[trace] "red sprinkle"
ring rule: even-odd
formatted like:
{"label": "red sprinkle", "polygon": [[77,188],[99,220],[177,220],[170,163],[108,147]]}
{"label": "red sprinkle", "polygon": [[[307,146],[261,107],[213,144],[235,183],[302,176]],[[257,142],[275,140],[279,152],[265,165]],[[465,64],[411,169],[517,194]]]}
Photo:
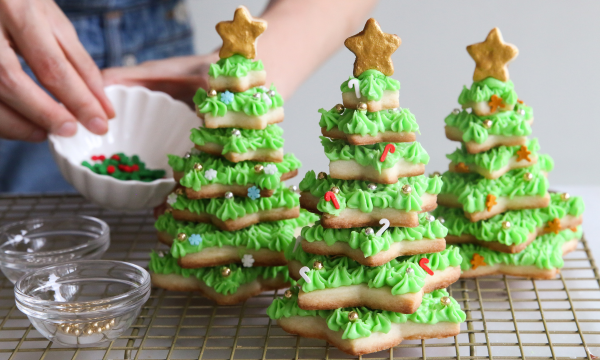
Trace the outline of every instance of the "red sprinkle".
{"label": "red sprinkle", "polygon": [[137,164],[133,164],[135,165],[132,165],[132,171],[139,171],[139,166]]}
{"label": "red sprinkle", "polygon": [[115,154],[116,155],[111,156],[111,159],[118,161],[119,161],[121,160],[119,155]]}
{"label": "red sprinkle", "polygon": [[91,155],[91,160],[96,161],[103,161],[105,160],[105,156],[103,155],[93,155],[92,157]]}
{"label": "red sprinkle", "polygon": [[108,167],[107,165],[107,173],[109,174],[113,174],[116,170],[114,166],[113,165],[109,165]]}
{"label": "red sprinkle", "polygon": [[327,201],[333,201],[334,207],[337,209],[341,208],[340,207],[337,199],[334,193],[330,191],[329,191],[325,193],[324,198]]}
{"label": "red sprinkle", "polygon": [[425,258],[423,258],[419,260],[419,264],[429,275],[433,276],[434,275],[433,271],[425,264],[429,263],[429,259]]}
{"label": "red sprinkle", "polygon": [[394,153],[395,151],[395,146],[392,144],[387,144],[384,149],[383,153],[380,159],[381,162],[384,162],[387,156],[388,152]]}

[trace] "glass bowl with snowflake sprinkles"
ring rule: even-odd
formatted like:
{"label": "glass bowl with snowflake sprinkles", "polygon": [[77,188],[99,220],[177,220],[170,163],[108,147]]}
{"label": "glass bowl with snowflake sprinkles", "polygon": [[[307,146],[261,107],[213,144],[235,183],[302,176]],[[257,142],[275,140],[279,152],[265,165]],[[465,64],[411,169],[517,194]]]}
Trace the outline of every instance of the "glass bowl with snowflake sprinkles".
{"label": "glass bowl with snowflake sprinkles", "polygon": [[69,183],[87,199],[107,209],[130,212],[159,206],[176,185],[171,168],[169,167],[167,154],[184,155],[192,146],[189,136],[189,128],[201,126],[201,121],[190,107],[162,92],[151,91],[142,87],[128,87],[120,85],[106,87],[105,92],[115,108],[116,117],[110,120],[108,133],[101,136],[93,134],[79,124],[76,136],[68,137],[49,135],[50,148],[62,174]]}
{"label": "glass bowl with snowflake sprinkles", "polygon": [[53,217],[47,217],[30,219],[6,224],[0,227],[0,269],[9,280],[14,283],[25,274],[45,266],[63,262],[79,260],[91,260],[101,258],[108,248],[110,243],[110,229],[106,222],[96,218],[87,216]]}

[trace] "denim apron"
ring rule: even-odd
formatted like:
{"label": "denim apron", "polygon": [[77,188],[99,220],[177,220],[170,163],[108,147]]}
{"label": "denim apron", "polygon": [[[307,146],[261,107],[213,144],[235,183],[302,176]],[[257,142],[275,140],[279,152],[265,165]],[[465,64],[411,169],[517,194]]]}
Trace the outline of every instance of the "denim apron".
{"label": "denim apron", "polygon": [[[73,24],[82,43],[99,68],[119,66],[131,66],[144,61],[194,54],[192,32],[184,0],[55,0]],[[50,153],[47,141],[35,144],[25,142],[0,139],[0,192],[23,193],[58,192],[74,192],[73,187],[64,180]],[[21,60],[24,69],[34,80],[35,77],[27,65]]]}

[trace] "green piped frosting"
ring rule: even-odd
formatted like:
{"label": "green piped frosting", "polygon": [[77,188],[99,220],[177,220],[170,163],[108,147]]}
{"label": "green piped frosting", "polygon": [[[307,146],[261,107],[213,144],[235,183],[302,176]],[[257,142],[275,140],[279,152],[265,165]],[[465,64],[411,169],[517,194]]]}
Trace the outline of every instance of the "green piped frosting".
{"label": "green piped frosting", "polygon": [[[441,302],[441,298],[449,295],[445,289],[435,290],[431,293],[423,295],[422,303],[415,313],[409,315],[400,313],[380,310],[372,310],[365,307],[355,308],[341,308],[333,310],[301,310],[297,302],[297,288],[292,288],[293,297],[289,298],[279,298],[274,300],[267,310],[267,315],[274,320],[296,316],[306,317],[311,316],[319,316],[326,320],[329,330],[342,332],[342,339],[355,339],[368,337],[374,333],[389,333],[392,324],[403,324],[409,321],[413,323],[434,325],[440,322],[461,323],[465,321],[466,315],[461,309],[456,300],[451,297],[451,305],[444,306]],[[358,320],[350,321],[348,316],[351,311],[355,311],[358,315]]]}
{"label": "green piped frosting", "polygon": [[299,194],[289,189],[282,184],[274,193],[271,197],[262,197],[256,200],[246,197],[234,197],[231,199],[220,198],[202,199],[190,199],[184,194],[178,195],[175,203],[170,206],[177,210],[187,210],[196,214],[207,214],[215,216],[223,221],[232,220],[261,211],[265,211],[280,208],[285,208],[290,209],[299,206]]}
{"label": "green piped frosting", "polygon": [[[331,257],[306,253],[299,245],[294,252],[295,244],[291,244],[285,251],[286,259],[299,261],[303,266],[307,266],[311,269],[306,273],[311,282],[306,282],[303,278],[298,281],[298,285],[306,292],[352,285],[366,284],[370,288],[379,288],[388,287],[392,295],[399,295],[409,293],[416,293],[424,287],[426,277],[429,276],[425,270],[419,266],[419,260],[425,257],[429,259],[428,267],[433,271],[444,270],[449,267],[459,266],[462,261],[458,248],[451,246],[438,253],[424,254],[399,257],[381,266],[371,267],[365,266],[347,257]],[[312,267],[315,261],[320,261],[323,265],[322,270],[317,270]],[[409,267],[415,271],[411,274],[406,274]]]}
{"label": "green piped frosting", "polygon": [[[419,142],[405,143],[379,143],[368,145],[351,145],[343,140],[334,140],[321,136],[321,143],[324,148],[325,154],[330,161],[347,160],[352,160],[363,166],[367,166],[374,167],[380,174],[382,170],[394,167],[399,161],[404,160],[413,164],[428,164],[430,157]],[[396,147],[394,152],[388,152],[386,156],[385,161],[381,162],[380,160],[385,148],[388,144],[392,144]]]}
{"label": "green piped frosting", "polygon": [[[361,95],[370,101],[377,101],[381,100],[384,91],[387,90],[395,91],[400,89],[400,82],[390,77],[386,76],[379,71],[371,69],[364,72],[358,76],[359,84]],[[351,80],[356,78],[350,75],[349,80],[342,83],[340,90],[343,92],[355,92],[354,88],[349,88],[347,83]]]}
{"label": "green piped frosting", "polygon": [[[463,134],[461,139],[465,142],[473,141],[480,144],[486,141],[489,135],[518,136],[526,136],[530,135],[532,131],[529,122],[533,117],[533,113],[531,108],[525,105],[517,104],[513,110],[499,112],[495,114],[480,117],[463,109],[458,115],[452,113],[445,118],[446,125],[458,128]],[[488,119],[492,120],[492,126],[487,130],[483,125],[483,121]],[[522,109],[526,111],[524,115],[519,115],[518,111]]]}
{"label": "green piped frosting", "polygon": [[[283,106],[283,98],[276,91],[275,87],[271,85],[270,89],[265,87],[255,87],[239,93],[231,93],[233,97],[232,101],[228,103],[223,102],[221,98],[221,92],[218,92],[216,96],[212,97],[208,97],[206,91],[200,87],[193,98],[193,100],[199,113],[209,113],[214,117],[224,117],[228,111],[242,112],[249,116],[260,116],[265,114],[270,110]],[[275,92],[275,96],[269,96],[268,93],[271,90]],[[253,95],[257,93],[261,94],[257,98]],[[270,98],[270,102],[266,101],[266,97]]]}
{"label": "green piped frosting", "polygon": [[469,270],[472,266],[471,261],[475,252],[483,257],[486,264],[492,266],[498,264],[517,266],[534,266],[541,269],[560,269],[564,265],[562,248],[563,244],[572,239],[581,239],[582,235],[582,229],[580,225],[575,232],[569,229],[564,230],[556,234],[552,233],[543,235],[538,237],[522,251],[515,254],[511,254],[494,251],[487,248],[471,244],[463,244],[459,246],[462,259],[461,269],[464,271]]}
{"label": "green piped frosting", "polygon": [[[567,215],[578,217],[583,214],[585,207],[581,197],[571,197],[567,200],[562,200],[560,194],[551,192],[551,203],[547,208],[510,211],[497,215],[487,220],[472,222],[465,217],[462,209],[450,208],[439,206],[433,213],[436,217],[444,217],[444,226],[448,229],[448,233],[455,236],[470,235],[481,241],[494,241],[508,246],[521,244],[527,241],[529,235],[544,227],[547,223],[555,218],[561,219]],[[510,221],[511,227],[505,230],[502,225],[503,221]]]}
{"label": "green piped frosting", "polygon": [[260,71],[265,69],[261,60],[256,60],[248,59],[241,55],[236,54],[236,55],[221,59],[215,63],[210,64],[208,75],[214,78],[221,76],[235,77],[238,78],[247,76],[250,71]]}
{"label": "green piped frosting", "polygon": [[363,228],[335,229],[325,229],[318,222],[311,226],[307,226],[302,229],[302,237],[309,242],[324,241],[328,246],[332,246],[337,242],[342,242],[346,243],[353,249],[361,250],[365,257],[373,256],[382,251],[387,251],[393,243],[405,241],[411,241],[427,239],[431,240],[443,238],[447,235],[448,229],[437,220],[432,222],[428,221],[426,214],[419,214],[419,225],[413,228],[401,227],[389,227],[380,237],[375,234],[378,229],[374,229],[375,233],[371,235],[367,235]]}
{"label": "green piped frosting", "polygon": [[[489,171],[496,171],[508,165],[511,158],[515,157],[521,146],[501,146],[493,148],[487,151],[475,154],[468,153],[465,145],[461,143],[461,148],[457,149],[452,153],[445,156],[456,164],[462,162],[466,164],[474,164]],[[531,151],[530,157],[538,156],[538,152],[540,147],[536,138],[528,140],[527,146],[528,151]],[[539,155],[538,162],[544,162],[549,164],[544,165],[542,168],[553,167],[553,159],[548,155]]]}
{"label": "green piped frosting", "polygon": [[343,113],[339,114],[334,107],[328,111],[324,109],[319,109],[320,117],[319,125],[329,131],[335,127],[346,134],[366,136],[364,135],[376,136],[380,132],[395,132],[399,133],[403,132],[408,133],[416,132],[420,133],[419,128],[414,115],[407,109],[401,108],[394,110],[384,110],[376,112],[371,112],[349,109],[345,109]]}
{"label": "green piped frosting", "polygon": [[[531,167],[511,170],[497,179],[490,180],[482,177],[478,174],[470,173],[465,173],[446,172],[442,175],[443,179],[443,183],[442,194],[451,194],[457,196],[459,201],[463,206],[463,210],[470,213],[480,212],[486,209],[486,199],[489,194],[494,194],[497,198],[504,197],[512,198],[516,196],[534,196],[543,197],[547,193],[549,185],[545,173],[551,169],[541,168],[541,164],[536,164]],[[528,172],[533,175],[533,179],[528,181],[524,179],[524,175]]]}
{"label": "green piped frosting", "polygon": [[[374,184],[378,187],[374,190],[369,190],[367,186],[370,182],[353,180],[342,180],[334,179],[328,176],[324,179],[317,179],[315,172],[311,170],[307,173],[299,185],[301,191],[307,191],[319,199],[317,207],[319,211],[337,216],[346,208],[357,209],[365,213],[370,213],[375,208],[393,208],[399,210],[420,212],[423,203],[422,196],[426,193],[433,195],[439,194],[442,188],[442,180],[440,176],[427,177],[423,175],[405,178],[400,178],[396,184]],[[324,194],[334,186],[341,190],[336,196],[340,208],[336,209],[332,202],[325,201]],[[407,184],[413,188],[409,194],[402,193],[402,187]]]}
{"label": "green piped frosting", "polygon": [[[192,154],[189,158],[181,157],[174,155],[168,155],[169,160],[169,164],[175,172],[183,172],[184,174],[180,181],[180,184],[195,191],[200,191],[203,186],[211,184],[234,185],[239,185],[244,186],[252,184],[259,188],[273,190],[279,187],[282,174],[296,170],[301,167],[301,162],[291,153],[285,154],[282,163],[271,163],[250,161],[246,161],[235,163],[231,162],[224,158],[213,156],[202,152],[198,154]],[[267,174],[264,172],[257,173],[253,167],[258,164],[265,166],[269,164],[274,164],[277,168],[277,172],[273,174]],[[216,177],[211,180],[206,179],[205,172],[211,168],[217,171]],[[202,164],[203,168],[200,172],[192,168],[196,162]]]}
{"label": "green piped frosting", "polygon": [[514,89],[514,85],[512,81],[503,82],[492,77],[489,77],[481,81],[475,82],[472,84],[470,89],[464,86],[462,91],[457,101],[462,105],[481,102],[489,102],[493,94],[500,97],[506,105],[513,105],[517,103],[518,97]]}
{"label": "green piped frosting", "polygon": [[225,232],[221,231],[214,225],[207,223],[198,223],[175,220],[171,214],[162,214],[155,223],[155,227],[158,231],[165,232],[174,238],[180,233],[185,233],[188,239],[195,234],[200,235],[203,240],[194,246],[188,241],[174,241],[170,251],[171,255],[176,258],[199,252],[206,248],[228,246],[244,247],[250,250],[268,249],[274,251],[284,251],[291,242],[295,241],[294,234],[296,229],[313,223],[318,220],[318,216],[302,209],[298,218],[256,224],[237,231]]}
{"label": "green piped frosting", "polygon": [[221,275],[222,266],[190,269],[183,268],[178,265],[177,260],[169,254],[165,254],[162,258],[154,250],[150,256],[149,270],[153,273],[166,275],[173,274],[179,275],[188,278],[192,276],[197,278],[200,281],[220,294],[227,295],[235,294],[240,286],[246,284],[250,283],[258,279],[270,279],[280,277],[287,282],[294,282],[290,278],[287,266],[267,267],[244,267],[240,264],[230,264],[226,266],[232,271],[229,276],[225,277]]}
{"label": "green piped frosting", "polygon": [[241,132],[239,136],[234,135],[231,128],[225,128],[209,129],[204,127],[191,129],[190,139],[194,144],[202,146],[208,143],[214,143],[223,146],[222,154],[231,153],[244,153],[260,149],[276,150],[282,148],[284,143],[283,135],[283,129],[273,123],[262,130],[238,129]]}

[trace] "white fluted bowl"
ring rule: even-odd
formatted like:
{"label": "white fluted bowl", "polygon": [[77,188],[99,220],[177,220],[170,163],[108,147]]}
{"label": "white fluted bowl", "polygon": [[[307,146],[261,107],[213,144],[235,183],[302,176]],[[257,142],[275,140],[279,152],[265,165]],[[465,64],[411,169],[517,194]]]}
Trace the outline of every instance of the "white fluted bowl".
{"label": "white fluted bowl", "polygon": [[[182,155],[193,146],[189,138],[190,129],[199,126],[201,121],[189,107],[182,102],[175,100],[165,93],[152,91],[142,87],[128,87],[120,85],[111,85],[104,90],[116,110],[116,117],[109,121],[109,129],[106,135],[100,136],[93,134],[79,124],[76,136],[71,137],[49,136],[50,148],[63,176],[71,184],[87,199],[105,208],[116,210],[132,211],[159,206],[175,186],[172,171],[168,164],[167,154],[175,154]],[[91,156],[97,155],[109,156],[120,151],[128,156],[138,155],[149,169],[163,169],[167,172],[165,178],[149,182],[143,182],[134,180],[122,181],[109,176],[96,174],[80,164],[85,160],[91,162]]]}

